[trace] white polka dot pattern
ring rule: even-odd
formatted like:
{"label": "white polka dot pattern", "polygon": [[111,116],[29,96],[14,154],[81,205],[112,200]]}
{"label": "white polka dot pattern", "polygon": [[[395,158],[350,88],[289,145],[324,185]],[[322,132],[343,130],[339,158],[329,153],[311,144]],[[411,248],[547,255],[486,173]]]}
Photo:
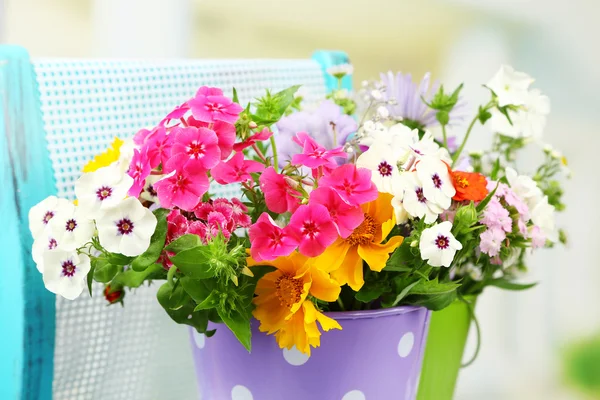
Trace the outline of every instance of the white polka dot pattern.
{"label": "white polka dot pattern", "polygon": [[404,358],[408,356],[411,352],[413,348],[415,339],[414,336],[415,335],[411,332],[406,332],[401,338],[398,344],[398,346],[397,350],[400,357]]}
{"label": "white polka dot pattern", "polygon": [[290,349],[284,348],[283,351],[283,356],[287,363],[294,366],[300,366],[305,364],[309,360],[310,356],[306,354],[301,352],[294,346]]}
{"label": "white polka dot pattern", "polygon": [[[127,139],[141,128],[155,125],[167,113],[194,94],[201,85],[221,87],[229,96],[233,86],[237,89],[241,101],[246,102],[263,94],[265,89],[279,90],[297,84],[304,84],[307,101],[315,101],[325,95],[324,79],[319,64],[309,60],[162,61],[158,62],[73,60],[38,60],[34,65],[38,82],[45,130],[59,197],[74,198],[73,187],[83,165],[96,154],[104,150],[116,136]],[[126,295],[124,308],[117,306],[107,307],[100,286],[96,284],[92,300],[84,294],[73,303],[58,297],[56,311],[55,372],[53,384],[54,398],[64,400],[88,400],[102,398],[134,400],[139,399],[193,399],[198,397],[189,342],[185,328],[172,322],[156,302],[155,296],[158,285],[140,288]],[[230,197],[238,194],[238,186],[231,185],[218,192],[217,196]],[[248,391],[235,400],[252,400],[252,393]],[[197,337],[197,346],[204,342]]]}
{"label": "white polka dot pattern", "polygon": [[353,391],[347,393],[343,396],[342,400],[366,400],[364,393],[359,390],[351,390]]}
{"label": "white polka dot pattern", "polygon": [[236,385],[232,390],[231,396],[231,400],[253,400],[253,396],[249,389],[244,386],[240,385]]}

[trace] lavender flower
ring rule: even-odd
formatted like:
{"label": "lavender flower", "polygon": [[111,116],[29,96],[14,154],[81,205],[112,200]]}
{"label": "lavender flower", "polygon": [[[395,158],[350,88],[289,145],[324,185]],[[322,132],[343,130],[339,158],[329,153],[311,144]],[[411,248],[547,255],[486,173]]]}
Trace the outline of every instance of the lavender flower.
{"label": "lavender flower", "polygon": [[[424,129],[439,125],[439,123],[436,118],[436,111],[428,107],[423,100],[430,103],[439,88],[439,82],[434,82],[430,89],[430,73],[425,74],[418,87],[416,83],[412,81],[411,75],[398,72],[395,76],[391,71],[386,74],[381,74],[381,81],[384,88],[383,93],[383,97],[388,103],[387,107],[391,117],[398,119],[402,119],[404,124],[412,128],[417,128]],[[459,100],[450,113],[450,120],[448,125],[452,126],[458,124],[463,121],[466,116],[466,102]]]}
{"label": "lavender flower", "polygon": [[[357,128],[357,122],[351,117],[342,113],[341,108],[330,100],[326,100],[321,103],[317,109],[311,112],[305,111],[297,112],[281,119],[277,124],[278,131],[275,135],[275,140],[279,156],[279,162],[280,166],[284,166],[291,158],[295,154],[302,150],[292,139],[298,132],[307,132],[318,143],[328,149],[344,145],[349,135],[355,132]],[[334,143],[334,128],[335,130],[336,143]]]}

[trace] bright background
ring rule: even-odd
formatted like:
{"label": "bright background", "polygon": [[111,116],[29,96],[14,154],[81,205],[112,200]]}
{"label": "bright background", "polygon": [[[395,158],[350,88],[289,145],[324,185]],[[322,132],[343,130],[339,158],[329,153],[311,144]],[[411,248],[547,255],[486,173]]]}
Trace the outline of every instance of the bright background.
{"label": "bright background", "polygon": [[[564,383],[561,359],[566,346],[600,330],[600,263],[597,256],[600,220],[597,203],[600,190],[597,161],[600,136],[594,119],[600,110],[600,81],[598,44],[600,4],[599,0],[307,0],[219,0],[0,0],[0,41],[26,46],[34,57],[119,57],[152,58],[177,57],[210,58],[308,58],[314,49],[341,49],[347,51],[356,69],[355,84],[389,69],[412,73],[420,78],[427,70],[451,86],[463,81],[467,84],[464,94],[474,103],[485,100],[486,93],[479,85],[486,82],[503,62],[536,76],[536,83],[552,100],[553,109],[544,140],[565,152],[574,177],[566,183],[568,210],[560,216],[560,224],[569,232],[570,246],[532,255],[530,280],[541,282],[539,286],[525,293],[507,293],[489,288],[478,304],[477,313],[482,325],[483,347],[477,362],[461,373],[456,399],[465,400],[573,400],[585,398]],[[479,129],[470,148],[484,147],[489,137],[486,129]],[[522,164],[526,169],[529,159],[523,156]],[[475,341],[471,337],[468,355]]]}

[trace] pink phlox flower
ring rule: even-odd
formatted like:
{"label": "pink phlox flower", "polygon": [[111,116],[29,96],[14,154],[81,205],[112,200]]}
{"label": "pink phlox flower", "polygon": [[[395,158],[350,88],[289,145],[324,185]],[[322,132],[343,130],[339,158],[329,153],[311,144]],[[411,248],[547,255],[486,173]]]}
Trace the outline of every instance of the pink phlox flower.
{"label": "pink phlox flower", "polygon": [[171,151],[173,143],[173,137],[167,134],[166,128],[158,126],[145,137],[142,149],[146,151],[152,169],[157,168],[161,163],[164,167],[171,156]]}
{"label": "pink phlox flower", "polygon": [[233,150],[237,151],[241,151],[248,147],[252,146],[257,142],[267,140],[273,135],[272,131],[265,127],[264,129],[259,132],[254,134],[249,137],[244,141],[239,143],[235,143],[233,146]]}
{"label": "pink phlox flower", "polygon": [[378,195],[378,191],[376,186],[371,180],[371,170],[364,168],[358,168],[352,164],[345,164],[334,169],[330,174],[323,177],[319,182],[320,186],[325,186],[329,187],[337,193],[344,202],[352,206],[357,206],[373,200],[377,199]]}
{"label": "pink phlox flower", "polygon": [[154,185],[154,189],[156,190],[161,206],[167,208],[172,208],[176,206],[184,210],[189,211],[194,210],[196,206],[208,189],[209,185],[209,181],[205,171],[198,163],[188,163],[182,167],[174,170],[164,178],[158,181]]}
{"label": "pink phlox flower", "polygon": [[141,146],[145,143],[147,138],[153,133],[153,130],[149,130],[144,128],[138,131],[133,137],[133,141],[136,145]]}
{"label": "pink phlox flower", "polygon": [[502,243],[506,238],[505,232],[501,229],[497,227],[493,227],[486,230],[480,236],[481,241],[479,246],[482,253],[489,255],[490,257],[494,257],[498,255],[500,251]]}
{"label": "pink phlox flower", "polygon": [[303,165],[312,169],[325,166],[331,169],[337,167],[337,163],[334,158],[347,158],[347,153],[340,147],[330,150],[320,145],[306,132],[299,132],[291,140],[303,147],[302,153],[293,155],[292,158],[292,163],[298,165]]}
{"label": "pink phlox flower", "polygon": [[131,160],[128,173],[134,180],[132,187],[128,190],[128,195],[134,197],[138,197],[144,187],[146,178],[147,178],[151,171],[150,162],[147,153],[147,148],[141,149],[143,150],[134,149],[134,154]]}
{"label": "pink phlox flower", "polygon": [[223,121],[217,121],[213,123],[209,123],[197,120],[191,115],[187,120],[187,124],[190,126],[207,128],[213,130],[217,136],[219,147],[221,151],[221,159],[223,160],[229,157],[233,149],[236,136],[236,130],[234,125]]}
{"label": "pink phlox flower", "polygon": [[326,207],[332,220],[336,224],[339,235],[343,238],[347,238],[364,220],[364,214],[361,207],[357,206],[351,206],[344,202],[335,191],[327,187],[320,187],[310,193],[310,203],[320,204]]}
{"label": "pink phlox flower", "polygon": [[483,213],[483,217],[481,222],[490,228],[497,228],[501,229],[506,232],[512,232],[512,220],[508,211],[505,209],[497,198],[492,198],[486,207]]}
{"label": "pink phlox flower", "polygon": [[336,224],[334,223],[328,210],[325,206],[315,203],[308,203],[310,204],[300,206],[292,215],[288,227],[292,229],[292,233],[299,242],[299,250],[301,254],[310,257],[315,257],[323,253],[325,249],[336,241],[339,236]]}
{"label": "pink phlox flower", "polygon": [[202,87],[198,91],[195,97],[187,102],[194,117],[201,121],[207,122],[224,121],[232,124],[236,122],[240,113],[243,111],[243,107],[222,95],[221,89]]}
{"label": "pink phlox flower", "polygon": [[177,120],[184,117],[185,115],[190,109],[190,108],[186,101],[171,111],[159,124],[160,125],[164,125],[168,123],[169,121],[173,120]]}
{"label": "pink phlox flower", "polygon": [[278,213],[284,213],[288,211],[293,212],[299,207],[301,194],[291,186],[285,176],[276,172],[273,167],[268,167],[261,175],[259,179],[260,187],[264,194],[267,207],[273,212]]}
{"label": "pink phlox flower", "polygon": [[530,231],[529,234],[531,238],[532,248],[536,249],[537,248],[541,248],[545,246],[546,242],[546,236],[541,229],[537,226],[533,226]]}
{"label": "pink phlox flower", "polygon": [[254,260],[258,261],[269,260],[273,260],[279,257],[286,256],[292,253],[298,245],[297,239],[291,234],[289,226],[284,228],[277,226],[271,217],[266,213],[262,213],[256,222],[249,229],[249,238],[251,243],[250,252]]}
{"label": "pink phlox flower", "polygon": [[206,170],[212,168],[219,163],[221,155],[217,137],[213,130],[207,128],[185,127],[186,128],[176,127],[171,131],[171,135],[174,135],[174,142],[172,148],[172,154],[170,162],[176,159],[175,164],[180,165],[186,163],[196,163]]}
{"label": "pink phlox flower", "polygon": [[220,184],[228,184],[238,182],[244,182],[252,179],[251,173],[262,172],[266,167],[260,162],[249,160],[245,160],[243,152],[238,152],[229,160],[224,162],[222,161],[211,170],[212,177]]}

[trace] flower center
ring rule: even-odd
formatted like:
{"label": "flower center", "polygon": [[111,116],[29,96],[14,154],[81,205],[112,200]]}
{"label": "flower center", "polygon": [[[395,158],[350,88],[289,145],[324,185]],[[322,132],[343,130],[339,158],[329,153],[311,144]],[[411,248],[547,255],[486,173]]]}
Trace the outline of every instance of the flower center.
{"label": "flower center", "polygon": [[436,237],[435,243],[440,250],[444,250],[448,248],[449,246],[449,238],[440,234],[437,238]]}
{"label": "flower center", "polygon": [[72,219],[71,219],[66,222],[66,224],[65,229],[70,232],[74,231],[77,226],[77,224],[76,220]]}
{"label": "flower center", "polygon": [[57,245],[57,241],[53,238],[50,238],[48,244],[48,249],[51,250],[56,248],[58,244]]}
{"label": "flower center", "polygon": [[420,203],[425,203],[426,201],[426,199],[423,193],[423,188],[419,187],[415,190],[415,191],[417,198]]}
{"label": "flower center", "polygon": [[458,176],[455,179],[455,184],[462,188],[465,188],[469,186],[469,182],[466,178]]}
{"label": "flower center", "polygon": [[386,177],[391,176],[392,172],[392,166],[388,163],[386,161],[382,161],[378,166],[378,171],[381,176]]}
{"label": "flower center", "polygon": [[189,145],[187,149],[187,153],[192,157],[190,158],[197,158],[195,159],[202,158],[205,154],[205,145],[204,143],[200,143],[196,141],[192,141]]}
{"label": "flower center", "polygon": [[301,230],[303,235],[304,236],[313,239],[318,236],[319,232],[318,226],[312,221],[309,221],[304,223]]}
{"label": "flower center", "polygon": [[206,109],[210,112],[219,112],[224,108],[221,104],[217,103],[207,103],[206,105]]}
{"label": "flower center", "polygon": [[355,188],[355,184],[354,183],[347,180],[345,180],[342,185],[341,184],[343,190],[349,195],[353,193]]}
{"label": "flower center", "polygon": [[153,185],[149,185],[147,189],[147,192],[153,197],[157,197],[157,193],[155,189],[154,190]]}
{"label": "flower center", "polygon": [[351,246],[358,245],[363,245],[372,242],[375,234],[379,226],[374,219],[374,218],[367,214],[364,214],[364,219],[362,223],[357,227],[349,237],[345,239]]}
{"label": "flower center", "polygon": [[131,234],[134,228],[134,224],[131,220],[127,218],[122,218],[124,219],[119,220],[116,224],[117,227],[120,235],[126,235]]}
{"label": "flower center", "polygon": [[301,299],[303,288],[303,282],[301,279],[297,279],[290,275],[282,274],[275,282],[276,294],[280,301],[280,305],[290,308],[296,303],[300,301]]}
{"label": "flower center", "polygon": [[44,224],[48,224],[49,221],[53,218],[54,214],[52,211],[47,211],[44,216],[43,218],[43,222]]}
{"label": "flower center", "polygon": [[71,277],[75,274],[76,270],[76,266],[74,264],[71,260],[67,260],[62,263],[62,275],[64,276]]}
{"label": "flower center", "polygon": [[99,200],[102,201],[103,201],[108,198],[112,195],[112,188],[107,186],[101,186],[96,192],[96,194]]}
{"label": "flower center", "polygon": [[434,183],[435,188],[439,189],[442,185],[442,181],[438,174],[434,174],[432,177],[433,185]]}

